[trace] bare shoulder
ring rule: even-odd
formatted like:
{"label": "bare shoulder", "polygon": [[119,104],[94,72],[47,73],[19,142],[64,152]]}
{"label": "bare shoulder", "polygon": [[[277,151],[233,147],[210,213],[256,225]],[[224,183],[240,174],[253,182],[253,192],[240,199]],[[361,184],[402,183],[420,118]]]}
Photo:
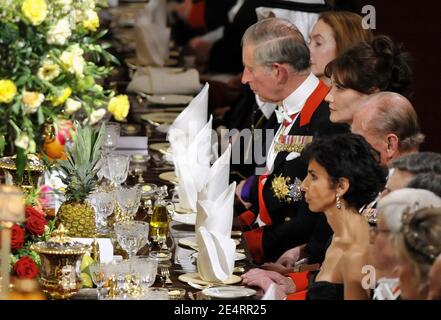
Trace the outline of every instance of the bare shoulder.
{"label": "bare shoulder", "polygon": [[345,299],[349,299],[362,300],[369,299],[369,292],[363,288],[362,283],[363,278],[365,277],[365,273],[363,273],[363,267],[369,264],[368,259],[368,253],[364,250],[347,250],[342,257],[342,267],[344,283]]}
{"label": "bare shoulder", "polygon": [[348,250],[343,253],[342,259],[342,263],[344,272],[343,274],[350,278],[355,279],[361,279],[364,275],[362,272],[363,267],[369,263],[368,257],[369,257],[367,250],[353,248],[352,250]]}

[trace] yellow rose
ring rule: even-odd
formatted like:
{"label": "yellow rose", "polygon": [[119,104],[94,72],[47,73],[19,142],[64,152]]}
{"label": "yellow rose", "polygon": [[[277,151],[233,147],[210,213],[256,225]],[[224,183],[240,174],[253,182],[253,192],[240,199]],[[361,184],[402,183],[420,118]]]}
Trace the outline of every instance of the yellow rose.
{"label": "yellow rose", "polygon": [[129,103],[128,96],[126,95],[119,95],[115,97],[114,97],[110,100],[107,108],[108,110],[114,117],[117,121],[121,121],[125,119],[127,117],[130,105]]}
{"label": "yellow rose", "polygon": [[47,5],[45,1],[46,0],[25,0],[22,5],[21,9],[26,18],[30,20],[30,22],[34,25],[38,25],[42,23],[45,19],[47,15]]}
{"label": "yellow rose", "polygon": [[2,80],[4,79],[0,80],[0,103],[10,103],[13,99],[15,96],[17,92],[17,88],[14,83],[10,80]]}
{"label": "yellow rose", "polygon": [[85,14],[86,18],[82,23],[85,29],[92,31],[96,31],[99,26],[99,18],[97,13],[93,10],[87,10]]}
{"label": "yellow rose", "polygon": [[62,104],[69,98],[72,93],[72,89],[69,87],[67,87],[63,89],[60,94],[53,98],[52,99],[53,106],[58,106]]}

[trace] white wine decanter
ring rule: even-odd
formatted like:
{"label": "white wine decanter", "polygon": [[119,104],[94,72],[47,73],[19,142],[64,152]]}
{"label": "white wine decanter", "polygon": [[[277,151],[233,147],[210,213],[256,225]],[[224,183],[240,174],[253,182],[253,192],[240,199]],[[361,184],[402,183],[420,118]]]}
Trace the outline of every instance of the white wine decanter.
{"label": "white wine decanter", "polygon": [[170,211],[174,213],[174,204],[171,202],[164,199],[168,196],[167,186],[162,186],[157,189],[156,194],[156,200],[153,207],[153,211],[150,222],[150,235],[152,242],[152,250],[151,248],[150,256],[155,258],[159,260],[170,259],[170,252],[167,246],[167,241],[169,233]]}

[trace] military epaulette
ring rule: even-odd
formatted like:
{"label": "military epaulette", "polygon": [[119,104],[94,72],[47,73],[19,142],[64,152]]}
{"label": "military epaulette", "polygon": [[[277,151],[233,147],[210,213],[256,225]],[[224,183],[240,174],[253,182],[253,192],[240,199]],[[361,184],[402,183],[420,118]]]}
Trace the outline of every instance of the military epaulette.
{"label": "military epaulette", "polygon": [[301,153],[304,148],[307,144],[311,143],[313,139],[313,136],[286,135],[280,135],[275,145],[275,149],[273,149],[277,152],[294,152]]}

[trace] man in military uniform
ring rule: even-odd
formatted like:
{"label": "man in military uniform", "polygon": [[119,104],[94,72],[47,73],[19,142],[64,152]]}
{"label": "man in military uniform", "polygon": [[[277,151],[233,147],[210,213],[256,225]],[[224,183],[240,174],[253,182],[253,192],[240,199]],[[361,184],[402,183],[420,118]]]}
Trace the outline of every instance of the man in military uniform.
{"label": "man in military uniform", "polygon": [[299,181],[303,180],[307,173],[307,164],[300,155],[303,147],[317,135],[348,130],[330,123],[328,105],[324,100],[329,88],[311,73],[309,66],[310,57],[308,48],[302,35],[294,25],[283,19],[272,18],[263,20],[248,28],[243,37],[243,58],[244,70],[241,82],[248,85],[262,101],[278,103],[279,107],[276,112],[280,125],[267,154],[266,174],[250,177],[239,184],[236,193],[240,199],[249,210],[240,215],[241,224],[250,230],[243,233],[252,259],[257,263],[276,259],[287,249],[307,243],[305,251],[313,260],[319,261],[323,260],[329,238],[332,232],[323,214],[311,214],[299,191]]}

